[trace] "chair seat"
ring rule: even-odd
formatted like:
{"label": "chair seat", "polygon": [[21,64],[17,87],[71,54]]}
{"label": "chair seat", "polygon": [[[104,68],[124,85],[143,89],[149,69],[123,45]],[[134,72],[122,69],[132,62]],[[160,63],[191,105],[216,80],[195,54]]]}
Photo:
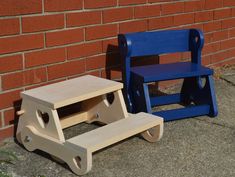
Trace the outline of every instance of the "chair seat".
{"label": "chair seat", "polygon": [[132,73],[135,78],[141,79],[141,81],[145,83],[148,82],[160,81],[177,79],[189,77],[202,76],[211,75],[213,74],[213,70],[209,68],[196,64],[189,62],[180,62],[180,63],[160,64],[143,66],[133,67],[132,66],[131,71]]}

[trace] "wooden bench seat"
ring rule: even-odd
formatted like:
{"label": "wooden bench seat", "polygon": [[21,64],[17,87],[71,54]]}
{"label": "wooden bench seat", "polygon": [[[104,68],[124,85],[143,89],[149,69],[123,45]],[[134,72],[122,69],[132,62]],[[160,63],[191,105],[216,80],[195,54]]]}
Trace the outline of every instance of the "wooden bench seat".
{"label": "wooden bench seat", "polygon": [[123,84],[121,83],[89,75],[87,75],[82,77],[76,78],[61,82],[52,84],[45,86],[25,91],[21,93],[22,98],[27,98],[33,100],[49,107],[53,109],[55,109],[71,104],[75,103],[95,97],[101,95],[112,92],[123,88]]}
{"label": "wooden bench seat", "polygon": [[211,75],[213,74],[213,70],[200,65],[189,62],[180,62],[178,63],[163,64],[151,65],[135,67],[131,68],[131,72],[135,75],[137,75],[133,77],[139,77],[139,79],[142,79],[142,82],[150,82],[168,80],[184,78],[191,77],[207,75]]}

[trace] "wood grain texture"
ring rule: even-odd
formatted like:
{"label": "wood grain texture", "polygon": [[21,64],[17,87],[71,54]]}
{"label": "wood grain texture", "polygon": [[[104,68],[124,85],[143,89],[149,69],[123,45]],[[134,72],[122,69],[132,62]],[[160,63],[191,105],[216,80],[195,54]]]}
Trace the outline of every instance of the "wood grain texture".
{"label": "wood grain texture", "polygon": [[163,119],[159,117],[155,116],[145,113],[139,113],[135,115],[130,114],[128,118],[122,119],[120,120],[99,128],[70,139],[66,142],[79,147],[82,147],[86,149],[90,152],[94,152],[110,145],[137,134],[145,131],[151,128],[159,125],[163,126]]}
{"label": "wood grain texture", "polygon": [[104,79],[89,75],[86,75],[81,77],[61,82],[41,87],[26,91],[21,93],[22,98],[26,98],[26,97],[30,99],[40,103],[53,109],[55,109],[71,104],[85,100],[94,97],[115,91],[121,89],[123,87],[122,83]]}

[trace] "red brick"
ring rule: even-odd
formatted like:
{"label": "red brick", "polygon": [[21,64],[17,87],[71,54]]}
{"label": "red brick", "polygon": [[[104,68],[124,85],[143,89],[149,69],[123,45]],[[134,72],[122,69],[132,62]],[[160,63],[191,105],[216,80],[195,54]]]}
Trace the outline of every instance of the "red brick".
{"label": "red brick", "polygon": [[228,31],[217,31],[219,32],[210,33],[205,35],[205,40],[207,43],[223,40],[228,39]]}
{"label": "red brick", "polygon": [[235,39],[228,39],[230,40],[222,41],[221,43],[221,47],[222,51],[224,49],[234,48],[235,46]]}
{"label": "red brick", "polygon": [[63,11],[72,10],[77,10],[82,9],[83,3],[83,1],[81,0],[44,0],[44,5],[46,13],[47,12]]}
{"label": "red brick", "polygon": [[147,2],[147,0],[119,0],[119,4],[120,6],[127,5],[141,4],[143,4]]}
{"label": "red brick", "polygon": [[72,29],[70,30],[65,30],[54,32],[46,33],[46,45],[47,47],[54,46],[63,45],[73,43],[80,42],[84,40],[84,38],[83,29]]}
{"label": "red brick", "polygon": [[231,15],[231,9],[221,9],[219,10],[215,10],[214,13],[214,19],[216,20],[230,17]]}
{"label": "red brick", "polygon": [[231,29],[229,31],[229,37],[235,37],[235,28]]}
{"label": "red brick", "polygon": [[225,6],[232,7],[230,6],[235,6],[235,1],[233,0],[224,0],[224,1],[223,5]]}
{"label": "red brick", "polygon": [[116,79],[120,79],[122,77],[122,73],[120,68],[114,67],[116,68],[106,69],[102,70],[101,73],[101,77],[109,79],[113,79],[111,80]]}
{"label": "red brick", "polygon": [[15,116],[16,118],[15,114],[15,110],[13,109],[9,109],[11,110],[4,111],[4,120],[5,126],[14,124]]}
{"label": "red brick", "polygon": [[[162,2],[166,2],[166,0],[148,0],[149,3]],[[173,0],[168,0],[171,1]]]}
{"label": "red brick", "polygon": [[195,13],[195,22],[201,22],[213,20],[213,12],[211,11],[208,11],[204,12],[199,12]]}
{"label": "red brick", "polygon": [[216,53],[211,56],[211,62],[214,63],[222,61],[225,59],[230,58],[228,56],[228,52],[226,51],[221,51],[223,52]]}
{"label": "red brick", "polygon": [[36,49],[41,48],[44,46],[44,39],[43,34],[32,34],[30,35],[26,35],[18,36],[3,38],[0,39],[0,54],[18,52],[32,49]]}
{"label": "red brick", "polygon": [[186,14],[178,15],[174,16],[174,25],[179,25],[190,24],[194,22],[194,14],[190,13],[192,14]]}
{"label": "red brick", "polygon": [[214,43],[206,44],[203,48],[202,52],[203,56],[205,54],[213,53],[219,51],[221,48],[220,42],[218,42]]}
{"label": "red brick", "polygon": [[203,24],[191,24],[186,27],[186,28],[190,29],[194,28],[195,29],[199,29],[203,31]]}
{"label": "red brick", "polygon": [[51,81],[46,82],[31,86],[27,86],[26,85],[25,90],[28,90],[40,87],[45,86],[51,84],[58,83],[59,82],[66,81],[66,78],[61,78],[63,79],[59,79]]}
{"label": "red brick", "polygon": [[230,9],[232,10],[232,17],[234,17],[235,15],[235,8]]}
{"label": "red brick", "polygon": [[78,61],[73,61],[64,63],[51,66],[48,67],[48,79],[50,80],[63,77],[70,76],[83,73],[85,72],[85,61],[83,60],[76,60]]}
{"label": "red brick", "polygon": [[182,52],[181,55],[181,59],[183,60],[187,60],[191,58],[191,52]]}
{"label": "red brick", "polygon": [[115,9],[105,10],[103,12],[103,22],[106,23],[119,21],[131,19],[133,18],[133,9],[131,8],[119,8]]}
{"label": "red brick", "polygon": [[227,51],[228,52],[228,56],[229,58],[233,58],[235,55],[235,48],[231,49]]}
{"label": "red brick", "polygon": [[18,18],[12,18],[10,19],[1,19],[0,22],[0,36],[7,35],[19,34],[20,29],[19,20]]}
{"label": "red brick", "polygon": [[102,51],[102,43],[100,42],[92,42],[94,43],[89,43],[81,44],[73,46],[68,47],[67,51],[68,53],[68,59],[80,58],[81,57],[89,56],[101,53]]}
{"label": "red brick", "polygon": [[1,0],[0,3],[0,16],[10,16],[19,15],[28,14],[41,13],[42,11],[42,1],[40,0],[5,0]]}
{"label": "red brick", "polygon": [[87,71],[100,68],[104,68],[106,63],[106,55],[102,55],[100,56],[96,56],[87,58],[86,61],[86,69]]}
{"label": "red brick", "polygon": [[106,53],[114,52],[118,52],[119,50],[118,46],[118,42],[117,38],[113,39],[110,39],[102,41],[102,50],[104,53],[108,52]]}
{"label": "red brick", "polygon": [[226,29],[230,28],[235,27],[235,18],[230,18],[232,19],[227,19],[222,21],[222,29]]}
{"label": "red brick", "polygon": [[183,2],[179,2],[177,3],[163,4],[162,7],[162,15],[164,15],[175,14],[184,12],[184,4]]}
{"label": "red brick", "polygon": [[92,11],[88,12],[84,12],[74,13],[67,14],[67,20],[66,20],[68,28],[69,27],[80,26],[96,24],[100,24],[101,22],[101,12],[99,11]]}
{"label": "red brick", "polygon": [[23,68],[22,55],[16,55],[12,56],[0,57],[0,73],[2,73],[12,71],[19,70]]}
{"label": "red brick", "polygon": [[5,139],[13,136],[14,134],[14,126],[10,126],[12,127],[8,127],[0,130],[0,142]]}
{"label": "red brick", "polygon": [[108,25],[105,25],[89,27],[86,28],[86,40],[91,40],[105,38],[109,37],[116,36],[118,32],[117,30],[118,28],[117,29],[117,24],[112,24]]}
{"label": "red brick", "polygon": [[235,58],[233,58],[231,59],[227,60],[214,64],[213,63],[213,67],[222,67],[226,65],[234,65],[235,63]]}
{"label": "red brick", "polygon": [[173,26],[174,22],[173,20],[173,16],[168,16],[170,17],[164,17],[152,19],[149,19],[149,30],[157,29],[161,29]]}
{"label": "red brick", "polygon": [[88,72],[85,73],[91,75],[98,77],[101,77],[101,75],[100,71],[90,71]]}
{"label": "red brick", "polygon": [[1,113],[0,111],[0,129],[3,125]]}
{"label": "red brick", "polygon": [[64,26],[64,16],[63,14],[60,14],[56,15],[48,15],[40,16],[28,17],[22,18],[22,31],[25,32],[33,32],[49,30],[57,29],[65,27]]}
{"label": "red brick", "polygon": [[46,69],[44,68],[39,68],[39,69],[23,71],[24,72],[19,72],[6,75],[2,76],[2,89],[5,90],[20,87],[33,84],[40,83],[46,81]]}
{"label": "red brick", "polygon": [[204,1],[204,0],[200,0],[196,1],[186,1],[184,5],[185,9],[185,12],[200,11],[204,9],[205,2]]}
{"label": "red brick", "polygon": [[134,12],[134,17],[137,18],[151,17],[155,17],[160,16],[160,5],[153,5],[149,6],[141,6],[135,7]]}
{"label": "red brick", "polygon": [[54,49],[50,49],[38,51],[27,53],[25,55],[25,67],[32,67],[47,64],[53,63],[60,62],[64,61],[66,58],[66,53],[65,48],[58,48]]}
{"label": "red brick", "polygon": [[214,9],[223,7],[223,0],[205,0],[205,9]]}
{"label": "red brick", "polygon": [[209,32],[214,31],[221,30],[221,25],[222,27],[221,22],[222,21],[211,21],[213,22],[205,23],[203,26],[204,32]]}
{"label": "red brick", "polygon": [[23,90],[15,90],[17,91],[13,91],[5,93],[1,93],[0,96],[0,101],[1,99],[0,105],[0,109],[9,108],[7,107],[12,107],[14,106],[14,102],[19,101],[20,99],[20,92]]}
{"label": "red brick", "polygon": [[202,65],[206,66],[210,64],[211,64],[211,56],[209,55],[207,56],[202,56]]}
{"label": "red brick", "polygon": [[140,21],[135,21],[120,23],[119,28],[119,32],[122,33],[137,32],[146,31],[147,29],[147,20],[138,20]]}
{"label": "red brick", "polygon": [[179,62],[181,58],[181,53],[174,53],[172,54],[167,54],[159,56],[159,64],[163,64],[170,63]]}
{"label": "red brick", "polygon": [[95,8],[100,8],[109,7],[116,6],[117,4],[117,0],[101,0],[97,1],[91,0],[84,0],[84,6],[86,9]]}
{"label": "red brick", "polygon": [[165,89],[169,88],[173,86],[182,84],[183,80],[181,79],[179,80],[172,80],[162,81],[158,82],[158,87],[161,89]]}

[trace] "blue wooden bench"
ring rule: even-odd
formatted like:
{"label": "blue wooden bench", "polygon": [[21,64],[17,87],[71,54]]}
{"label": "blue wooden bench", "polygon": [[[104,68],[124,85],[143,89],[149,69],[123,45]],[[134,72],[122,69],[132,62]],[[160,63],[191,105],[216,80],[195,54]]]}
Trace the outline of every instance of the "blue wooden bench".
{"label": "blue wooden bench", "polygon": [[[201,65],[201,53],[204,43],[204,37],[202,31],[195,29],[187,29],[183,30],[174,30],[162,31],[144,32],[124,34],[120,34],[118,37],[120,51],[124,59],[123,73],[124,93],[126,104],[129,112],[133,112],[134,113],[143,111],[146,112],[163,117],[165,121],[173,120],[203,115],[207,115],[214,117],[218,114],[215,94],[212,75],[213,75],[213,70]],[[186,52],[191,51],[191,61],[166,64],[161,64],[142,66],[137,66],[135,67],[131,66],[131,61],[132,57],[158,55],[179,52]],[[180,79],[184,79],[180,93],[163,96],[150,97],[149,92],[148,83],[169,80]],[[182,103],[187,106],[183,108],[154,112],[152,112],[152,107],[169,104],[173,104],[176,103]],[[205,79],[205,84],[203,84],[202,79]]]}

